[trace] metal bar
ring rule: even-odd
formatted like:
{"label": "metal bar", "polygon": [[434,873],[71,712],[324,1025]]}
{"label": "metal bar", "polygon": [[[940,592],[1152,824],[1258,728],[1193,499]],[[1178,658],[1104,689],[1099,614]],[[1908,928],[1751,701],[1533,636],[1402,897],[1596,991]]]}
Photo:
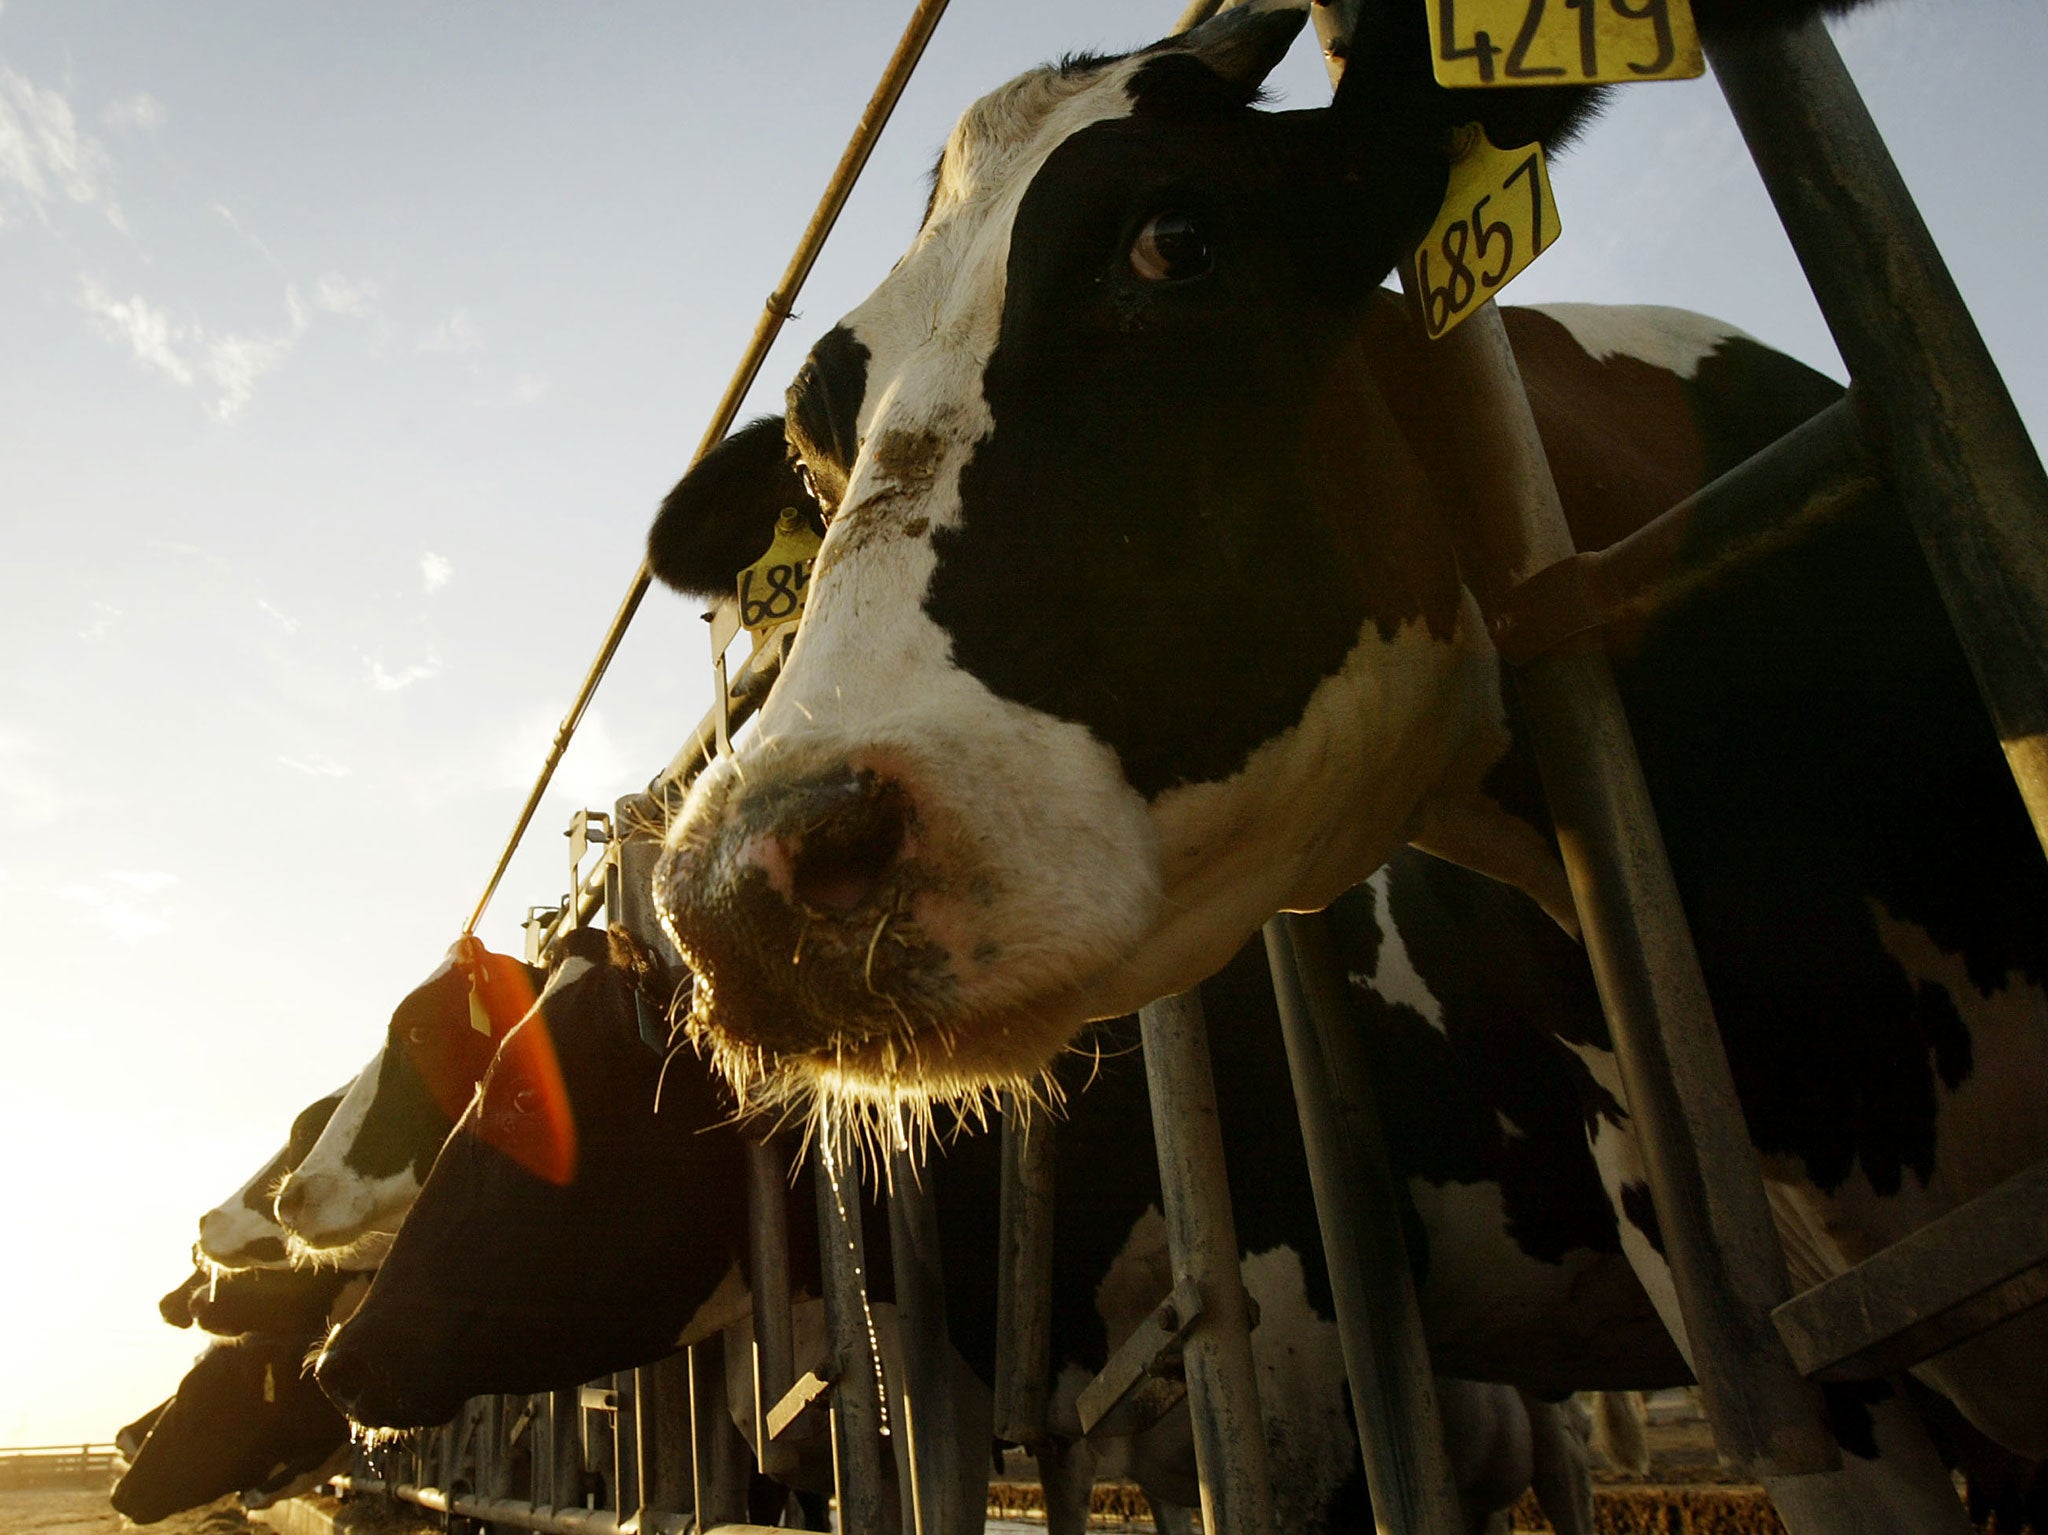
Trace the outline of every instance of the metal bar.
{"label": "metal bar", "polygon": [[547,1394],[547,1413],[551,1451],[548,1484],[555,1505],[582,1504],[585,1500],[585,1452],[583,1442],[582,1414],[578,1393],[573,1391],[554,1391]]}
{"label": "metal bar", "polygon": [[903,1379],[895,1395],[907,1438],[911,1476],[905,1527],[919,1535],[936,1535],[969,1528],[974,1511],[962,1506],[960,1421],[955,1401],[953,1355],[948,1324],[943,1257],[932,1190],[923,1180],[913,1150],[904,1145],[891,1151],[888,1199],[898,1344],[903,1361]]}
{"label": "metal bar", "polygon": [[1054,1201],[1053,1118],[1048,1114],[1034,1114],[1015,1094],[1005,1094],[1002,1105],[1002,1146],[993,1432],[997,1438],[1032,1447],[1045,1439],[1051,1368],[1050,1324]]}
{"label": "metal bar", "polygon": [[1825,28],[1816,18],[1795,28],[1707,38],[1707,55],[1872,421],[1871,441],[1881,450],[1978,682],[2039,838],[2048,848],[2048,477],[1975,325]]}
{"label": "metal bar", "polygon": [[[768,297],[750,342],[705,430],[692,463],[722,441],[783,324],[792,316],[794,303],[946,7],[947,0],[920,0],[894,51],[774,292]],[[505,847],[463,931],[473,932],[489,905],[580,722],[652,581],[651,570],[643,557],[567,713],[558,728],[548,754]]]}
{"label": "metal bar", "polygon": [[[1790,1292],[1786,1270],[1720,1037],[1606,655],[1583,636],[1532,662],[1515,676],[1620,1068],[1697,1373],[1722,1457],[1766,1482],[1793,1532],[1857,1527],[1838,1473],[1840,1459],[1817,1392],[1797,1371],[1768,1317]],[[1472,525],[1494,535],[1460,554],[1479,592],[1498,595],[1537,569],[1575,552],[1504,328],[1490,303],[1432,348],[1442,425],[1487,472],[1471,488],[1484,500]]]}
{"label": "metal bar", "polygon": [[795,1445],[777,1441],[767,1432],[766,1409],[781,1401],[794,1383],[795,1373],[788,1233],[788,1182],[789,1148],[784,1140],[748,1141],[749,1282],[752,1296],[755,1351],[754,1409],[757,1464],[763,1475],[782,1477],[795,1465]]}
{"label": "metal bar", "polygon": [[1249,1308],[1242,1280],[1200,994],[1189,992],[1147,1005],[1139,1013],[1174,1285],[1192,1284],[1200,1295],[1204,1314],[1183,1342],[1204,1522],[1216,1535],[1272,1535],[1274,1528],[1269,1470],[1249,1336]]}
{"label": "metal bar", "polygon": [[[366,1476],[339,1475],[331,1479],[336,1487],[353,1495],[380,1495],[435,1512],[512,1528],[542,1532],[546,1535],[618,1535],[622,1522],[615,1510],[539,1505],[512,1499],[490,1499],[454,1494],[436,1486],[384,1480]],[[638,1527],[643,1535],[775,1535],[771,1528],[746,1524],[721,1525],[698,1532],[694,1521],[686,1515],[651,1511],[643,1515]]]}
{"label": "metal bar", "polygon": [[1266,923],[1264,935],[1283,1032],[1354,1408],[1353,1414],[1378,1529],[1430,1535],[1456,1535],[1465,1524],[1443,1438],[1436,1387],[1404,1236],[1402,1191],[1389,1162],[1357,1025],[1344,1003],[1343,983],[1323,916],[1280,915]]}
{"label": "metal bar", "polygon": [[1839,1275],[1779,1306],[1773,1318],[1800,1369],[1823,1380],[1870,1379],[1896,1372],[1955,1345],[2048,1298],[2048,1160],[2016,1174]]}
{"label": "metal bar", "polygon": [[636,1371],[640,1457],[641,1500],[643,1509],[673,1512],[698,1509],[692,1492],[695,1473],[695,1452],[691,1437],[691,1407],[689,1365],[686,1354],[678,1352]]}
{"label": "metal bar", "polygon": [[639,1371],[629,1370],[614,1374],[616,1406],[611,1416],[613,1457],[612,1503],[623,1523],[641,1510],[637,1388]]}
{"label": "metal bar", "polygon": [[887,1428],[873,1324],[866,1292],[867,1274],[861,1218],[861,1197],[857,1169],[848,1163],[845,1143],[823,1128],[814,1142],[813,1157],[825,1308],[832,1363],[835,1471],[843,1535],[877,1535],[886,1527],[881,1439]]}
{"label": "metal bar", "polygon": [[1097,1375],[1077,1394],[1075,1412],[1084,1437],[1124,1437],[1144,1431],[1187,1396],[1187,1388],[1182,1373],[1182,1340],[1204,1313],[1199,1287],[1183,1282],[1120,1343]]}
{"label": "metal bar", "polygon": [[1508,593],[1488,616],[1494,643],[1505,659],[1518,666],[1572,637],[1623,619],[1646,617],[1864,507],[1879,487],[1858,429],[1857,396],[1848,395],[1622,541],[1599,551],[1579,553],[1539,570]]}

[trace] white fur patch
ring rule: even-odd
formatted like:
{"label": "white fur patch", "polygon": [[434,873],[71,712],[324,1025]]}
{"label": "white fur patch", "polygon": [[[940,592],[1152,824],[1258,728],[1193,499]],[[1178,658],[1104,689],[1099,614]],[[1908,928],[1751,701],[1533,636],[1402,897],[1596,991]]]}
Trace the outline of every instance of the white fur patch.
{"label": "white fur patch", "polygon": [[315,1248],[341,1246],[368,1231],[394,1232],[422,1186],[409,1166],[385,1178],[367,1179],[348,1165],[346,1160],[375,1101],[384,1052],[380,1048],[351,1085],[314,1147],[286,1182],[307,1190],[296,1221],[288,1228],[306,1244]]}
{"label": "white fur patch", "polygon": [[1622,355],[1665,370],[1686,381],[1696,377],[1700,364],[1731,338],[1755,339],[1727,323],[1679,308],[1655,305],[1600,305],[1577,303],[1558,303],[1527,306],[1564,326],[1587,354],[1600,362]]}
{"label": "white fur patch", "polygon": [[[1390,871],[1383,866],[1366,882],[1373,896],[1375,919],[1381,938],[1377,967],[1373,973],[1352,972],[1349,978],[1353,984],[1372,991],[1390,1005],[1405,1007],[1417,1013],[1440,1035],[1448,1033],[1440,1003],[1417,972],[1402,935],[1391,917]],[[1511,1134],[1520,1134],[1502,1118],[1503,1127]]]}

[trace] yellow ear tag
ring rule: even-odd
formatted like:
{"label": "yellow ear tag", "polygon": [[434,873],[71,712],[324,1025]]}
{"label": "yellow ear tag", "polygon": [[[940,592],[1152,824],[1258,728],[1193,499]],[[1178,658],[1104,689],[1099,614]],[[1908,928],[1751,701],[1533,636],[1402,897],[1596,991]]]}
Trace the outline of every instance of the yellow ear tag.
{"label": "yellow ear tag", "polygon": [[767,631],[798,620],[804,611],[812,569],[822,541],[793,507],[781,510],[770,547],[758,560],[738,573],[737,590],[741,623],[756,639]]}
{"label": "yellow ear tag", "polygon": [[1540,143],[1509,150],[1495,149],[1476,123],[1457,130],[1445,200],[1429,232],[1412,259],[1412,290],[1421,306],[1425,329],[1432,340],[1441,337],[1507,284],[1554,242],[1560,232]]}
{"label": "yellow ear tag", "polygon": [[1433,41],[1433,72],[1438,83],[1447,87],[1539,86],[1697,78],[1704,72],[1704,61],[1688,0],[1463,0],[1425,0]]}
{"label": "yellow ear tag", "polygon": [[479,992],[479,987],[482,976],[478,974],[471,977],[469,982],[468,1007],[470,1027],[475,1031],[488,1037],[493,1033],[492,1021]]}
{"label": "yellow ear tag", "polygon": [[266,1363],[263,1380],[263,1400],[267,1403],[274,1404],[277,1399],[273,1365]]}

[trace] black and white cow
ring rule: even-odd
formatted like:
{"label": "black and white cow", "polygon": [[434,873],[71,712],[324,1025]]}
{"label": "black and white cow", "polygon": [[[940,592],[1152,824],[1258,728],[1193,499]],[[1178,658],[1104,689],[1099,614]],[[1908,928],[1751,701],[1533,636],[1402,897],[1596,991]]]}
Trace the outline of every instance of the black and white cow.
{"label": "black and white cow", "polygon": [[[472,939],[460,939],[430,976],[398,1003],[388,1026],[385,1044],[347,1089],[315,1142],[275,1190],[275,1214],[301,1253],[325,1262],[359,1260],[364,1251],[379,1252],[424,1181],[429,1167],[503,1040],[531,1009],[545,984],[545,973],[488,950]],[[557,1127],[569,1140],[558,1139],[545,1149],[554,1168],[573,1154],[573,1132]]]}
{"label": "black and white cow", "polygon": [[112,1496],[113,1507],[138,1524],[150,1524],[231,1494],[241,1494],[246,1507],[261,1507],[306,1490],[341,1467],[349,1436],[349,1425],[313,1381],[305,1359],[324,1327],[311,1333],[255,1334],[214,1342],[194,1364],[171,1399],[122,1432],[147,1428]]}
{"label": "black and white cow", "polygon": [[[519,1124],[520,1074],[496,1067],[430,1176],[365,1304],[322,1354],[319,1379],[359,1419],[401,1425],[446,1419],[469,1394],[555,1389],[652,1359],[746,1316],[743,1148],[725,1090],[687,1053],[667,1066],[642,1040],[631,980],[615,967],[562,992],[549,1021],[582,1142],[578,1179],[551,1187],[494,1150]],[[1405,854],[1389,872],[1339,905],[1359,1015],[1380,1072],[1391,1138],[1413,1194],[1425,1316],[1441,1371],[1517,1383],[1544,1397],[1578,1388],[1655,1386],[1685,1379],[1684,1366],[1620,1252],[1619,1235],[1586,1147],[1586,1122],[1612,1107],[1580,1062],[1538,1025],[1555,1011],[1551,972],[1591,994],[1572,942],[1520,895],[1421,854]],[[1263,958],[1254,947],[1206,985],[1247,1279],[1263,1315],[1255,1338],[1290,1529],[1345,1528],[1362,1514],[1331,1307]],[[1078,1441],[1072,1397],[1117,1341],[1170,1290],[1145,1087],[1128,1021],[1097,1036],[1100,1061],[1076,1070],[1067,1121],[1057,1126],[1056,1429]],[[1502,1390],[1445,1383],[1454,1442],[1476,1493],[1506,1464],[1507,1502],[1539,1471],[1558,1527],[1570,1529],[1568,1488],[1584,1484],[1583,1454],[1556,1409]],[[992,1372],[998,1167],[992,1139],[958,1141],[934,1170],[955,1346],[982,1381]],[[1185,1412],[1136,1440],[1063,1456],[1047,1479],[1073,1502],[1096,1474],[1134,1473],[1168,1505],[1196,1502]],[[1519,973],[1490,991],[1459,984],[1463,937],[1523,955]],[[884,1221],[869,1232],[869,1260],[885,1318],[891,1289]],[[792,1238],[799,1286],[817,1292],[810,1222],[799,1217]],[[661,1113],[646,1112],[661,1079]],[[807,1182],[791,1204],[809,1210]]]}
{"label": "black and white cow", "polygon": [[[841,1100],[958,1093],[1038,1074],[1081,1025],[1199,981],[1274,910],[1321,908],[1409,841],[1501,878],[1573,921],[1515,699],[1458,562],[1461,455],[1432,419],[1424,341],[1379,281],[1433,215],[1445,184],[1445,125],[1478,117],[1498,144],[1557,134],[1581,104],[1568,95],[1435,91],[1416,7],[1396,7],[1327,110],[1267,114],[1247,104],[1299,17],[1250,8],[1138,53],[1031,71],[969,108],[946,146],[926,223],[889,277],[816,346],[790,390],[788,418],[737,433],[670,494],[650,540],[655,569],[684,590],[723,593],[787,506],[830,520],[800,635],[752,735],[702,776],[676,822],[656,893],[700,980],[697,1021],[738,1074]],[[1911,533],[1888,506],[1607,638],[1797,1282],[1827,1276],[2048,1153],[2048,875]],[[1610,544],[1840,396],[1837,385],[1724,325],[1679,311],[1561,306],[1504,315],[1577,542]],[[1919,1368],[1984,1431],[2017,1452],[2048,1451],[2048,1311],[2035,1311]],[[1640,1176],[1625,1121],[1600,1121],[1596,1151],[1617,1201]],[[1675,1330],[1646,1200],[1621,1229]],[[1586,1040],[1587,1068],[1619,1097],[1604,1040]],[[1470,952],[1478,985],[1500,956]]]}
{"label": "black and white cow", "polygon": [[253,1268],[228,1271],[201,1264],[185,1282],[159,1300],[159,1313],[168,1324],[182,1328],[196,1324],[204,1331],[222,1337],[254,1332],[276,1334],[318,1331],[353,1285],[358,1298],[368,1279],[357,1269],[324,1265],[297,1269]]}
{"label": "black and white cow", "polygon": [[222,1268],[282,1267],[290,1263],[286,1237],[275,1216],[275,1197],[282,1182],[309,1155],[349,1088],[345,1088],[312,1102],[296,1116],[284,1146],[225,1201],[202,1216],[199,1231],[199,1255],[207,1262]]}

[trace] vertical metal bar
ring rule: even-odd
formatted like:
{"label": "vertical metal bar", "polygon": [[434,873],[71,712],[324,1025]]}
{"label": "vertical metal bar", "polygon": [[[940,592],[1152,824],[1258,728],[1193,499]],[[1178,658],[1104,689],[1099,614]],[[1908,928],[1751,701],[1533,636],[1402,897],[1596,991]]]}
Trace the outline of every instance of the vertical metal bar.
{"label": "vertical metal bar", "polygon": [[1054,1199],[1053,1120],[1048,1114],[1031,1115],[1029,1105],[1006,1093],[1002,1107],[1002,1151],[994,1408],[995,1437],[1028,1446],[1044,1441],[1050,1382],[1050,1325]]}
{"label": "vertical metal bar", "polygon": [[548,1460],[545,1471],[548,1502],[557,1508],[581,1504],[581,1471],[583,1455],[575,1392],[554,1391],[546,1394],[541,1408],[547,1423]]}
{"label": "vertical metal bar", "polygon": [[1865,406],[1871,443],[1887,465],[1977,679],[2036,831],[2048,848],[2048,476],[1959,292],[1823,24],[1815,18],[1795,28],[1708,38],[1707,54]]}
{"label": "vertical metal bar", "polygon": [[707,1407],[704,1400],[704,1387],[700,1379],[698,1345],[691,1345],[684,1350],[687,1371],[691,1454],[691,1510],[700,1528],[705,1523],[704,1514],[707,1507],[706,1469],[707,1465],[704,1449],[704,1434],[709,1414],[716,1409],[714,1405]]}
{"label": "vertical metal bar", "polygon": [[861,1196],[857,1168],[848,1160],[845,1140],[822,1130],[814,1143],[814,1169],[824,1298],[833,1376],[835,1452],[839,1483],[840,1529],[844,1535],[878,1535],[885,1527],[882,1439],[886,1421],[870,1310],[866,1293],[867,1274],[861,1218]]}
{"label": "vertical metal bar", "polygon": [[1190,992],[1147,1005],[1140,1016],[1174,1286],[1193,1282],[1202,1297],[1202,1314],[1186,1337],[1183,1350],[1205,1525],[1215,1535],[1272,1535],[1274,1525],[1266,1446],[1249,1337],[1250,1319],[1232,1213],[1200,994]]}
{"label": "vertical metal bar", "polygon": [[898,1148],[891,1152],[888,1200],[898,1343],[904,1366],[895,1402],[910,1453],[907,1458],[911,1473],[906,1525],[918,1535],[935,1535],[969,1528],[971,1510],[962,1507],[960,1423],[953,1392],[953,1354],[948,1326],[943,1262],[933,1196],[909,1148]]}
{"label": "vertical metal bar", "polygon": [[1347,1009],[1325,917],[1282,915],[1267,922],[1264,935],[1295,1093],[1376,1528],[1383,1532],[1455,1535],[1465,1527],[1442,1434],[1436,1387],[1403,1233],[1400,1188],[1389,1163],[1361,1040]]}
{"label": "vertical metal bar", "polygon": [[616,1410],[611,1414],[614,1473],[612,1480],[612,1505],[621,1524],[637,1514],[641,1505],[637,1395],[638,1371],[623,1371],[613,1376]]}
{"label": "vertical metal bar", "polygon": [[[1606,656],[1592,640],[1581,638],[1531,662],[1516,678],[1646,1165],[1654,1203],[1702,1390],[1722,1456],[1766,1481],[1793,1531],[1857,1527],[1838,1476],[1840,1460],[1816,1389],[1799,1375],[1768,1317],[1790,1285],[1730,1071]],[[1574,551],[1504,327],[1490,303],[1432,348],[1441,420],[1482,470],[1468,489],[1482,502],[1472,525],[1493,535],[1463,555],[1481,593],[1499,590]]]}
{"label": "vertical metal bar", "polygon": [[786,1174],[791,1150],[783,1139],[748,1142],[749,1206],[749,1273],[758,1366],[755,1399],[755,1440],[758,1467],[765,1476],[784,1476],[795,1462],[794,1447],[785,1442],[771,1443],[766,1436],[766,1409],[781,1400],[795,1380],[788,1246],[788,1187]]}

